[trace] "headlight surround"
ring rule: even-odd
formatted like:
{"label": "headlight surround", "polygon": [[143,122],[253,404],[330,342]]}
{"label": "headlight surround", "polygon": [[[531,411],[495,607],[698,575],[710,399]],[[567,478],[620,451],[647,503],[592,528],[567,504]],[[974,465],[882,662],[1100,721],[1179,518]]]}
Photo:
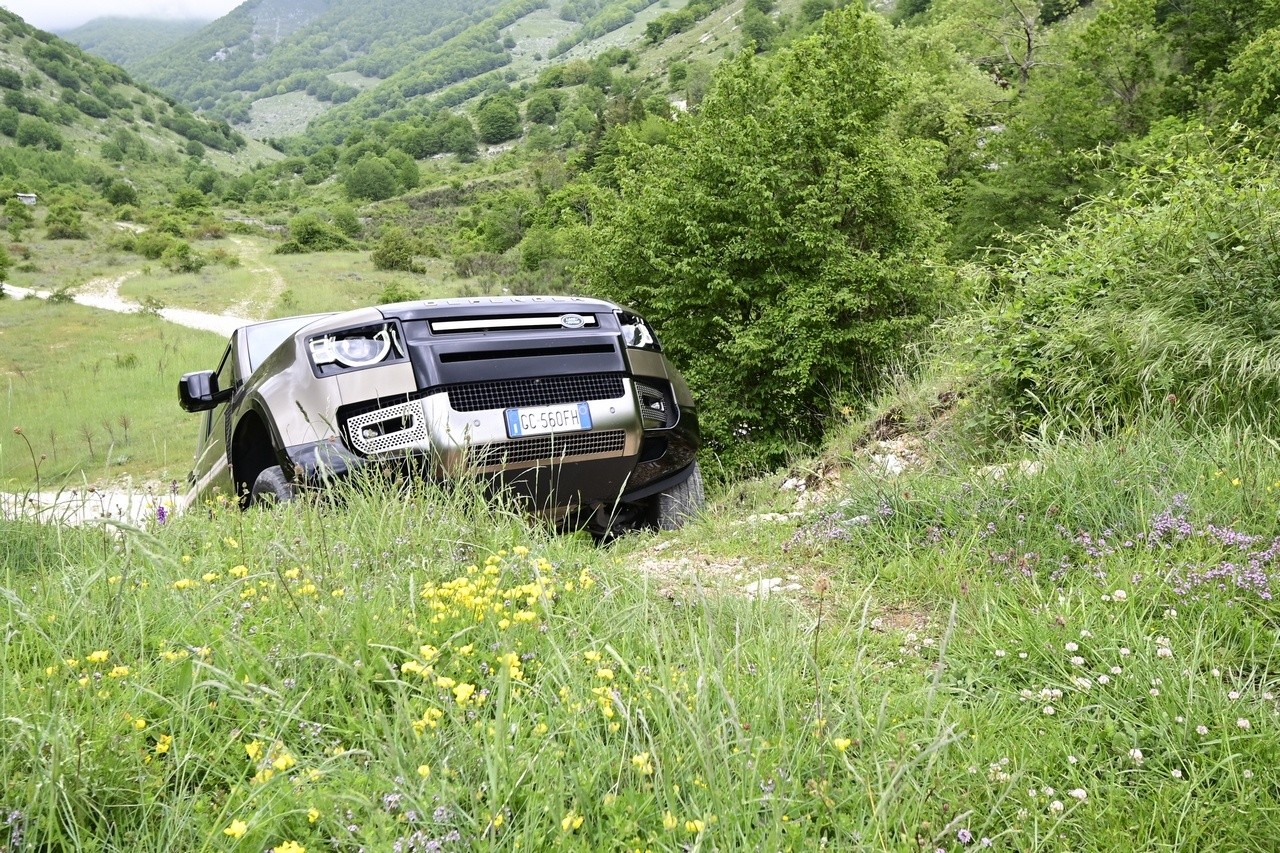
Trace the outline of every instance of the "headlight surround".
{"label": "headlight surround", "polygon": [[389,323],[377,326],[332,332],[310,338],[306,344],[313,364],[321,376],[347,369],[363,368],[404,357],[395,325]]}
{"label": "headlight surround", "polygon": [[635,314],[625,311],[619,311],[617,315],[625,345],[630,348],[661,352],[661,346],[656,334],[646,320]]}

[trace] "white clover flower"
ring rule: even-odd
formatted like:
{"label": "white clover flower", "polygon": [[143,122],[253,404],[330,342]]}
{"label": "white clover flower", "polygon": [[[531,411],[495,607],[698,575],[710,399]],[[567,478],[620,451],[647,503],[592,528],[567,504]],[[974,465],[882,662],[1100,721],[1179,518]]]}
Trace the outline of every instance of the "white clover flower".
{"label": "white clover flower", "polygon": [[1045,796],[1053,796],[1056,792],[1054,788],[1050,786],[1046,786],[1041,790]]}
{"label": "white clover flower", "polygon": [[1002,649],[997,649],[994,654],[998,658],[1004,658],[1006,655],[1006,651]]}
{"label": "white clover flower", "polygon": [[1079,760],[1076,756],[1072,755],[1068,755],[1067,758],[1068,763],[1072,765],[1076,765]]}
{"label": "white clover flower", "polygon": [[1159,647],[1156,653],[1157,657],[1162,658],[1170,658],[1174,655],[1171,649],[1167,647]]}
{"label": "white clover flower", "polygon": [[1160,692],[1158,688],[1150,688],[1149,693],[1152,697],[1156,697],[1160,695]]}
{"label": "white clover flower", "polygon": [[1123,671],[1121,667],[1117,666],[1112,666],[1109,671],[1113,675],[1120,675]]}
{"label": "white clover flower", "polygon": [[1131,650],[1127,647],[1120,647],[1119,652],[1120,656],[1125,657],[1129,656],[1131,654]]}
{"label": "white clover flower", "polygon": [[1069,796],[1080,801],[1086,800],[1088,795],[1086,790],[1082,788],[1076,788],[1068,792]]}
{"label": "white clover flower", "polygon": [[1083,666],[1085,662],[1083,657],[1079,656],[1074,656],[1070,658],[1070,663],[1075,666]]}
{"label": "white clover flower", "polygon": [[1236,700],[1240,698],[1241,693],[1239,691],[1233,690],[1228,692],[1228,698],[1232,700]]}
{"label": "white clover flower", "polygon": [[1105,674],[1098,675],[1098,684],[1105,686],[1109,684],[1111,680],[1109,676]]}
{"label": "white clover flower", "polygon": [[1243,778],[1247,779],[1251,779],[1255,776],[1251,769],[1245,769],[1242,774]]}
{"label": "white clover flower", "polygon": [[1051,716],[1056,713],[1053,706],[1046,706],[1042,709],[1044,715]]}
{"label": "white clover flower", "polygon": [[1243,730],[1249,730],[1251,727],[1250,721],[1246,718],[1238,718],[1236,723],[1237,727]]}
{"label": "white clover flower", "polygon": [[1135,764],[1142,764],[1144,759],[1141,749],[1135,747],[1129,750],[1129,756]]}
{"label": "white clover flower", "polygon": [[1182,771],[1176,768],[1171,770],[1171,774],[1172,778],[1177,779],[1182,779],[1183,777]]}
{"label": "white clover flower", "polygon": [[1050,803],[1049,808],[1051,812],[1058,813],[1062,812],[1064,808],[1063,802],[1055,800]]}
{"label": "white clover flower", "polygon": [[1202,724],[1196,726],[1196,731],[1198,735],[1204,736],[1208,734],[1208,728]]}
{"label": "white clover flower", "polygon": [[1082,629],[1080,632],[1080,638],[1090,638],[1094,635],[1087,629]]}
{"label": "white clover flower", "polygon": [[1122,589],[1117,589],[1112,594],[1113,599],[1118,602],[1123,602],[1127,600],[1127,592]]}
{"label": "white clover flower", "polygon": [[1065,650],[1069,652],[1076,652],[1079,648],[1077,643],[1073,642],[1069,642],[1065,644]]}

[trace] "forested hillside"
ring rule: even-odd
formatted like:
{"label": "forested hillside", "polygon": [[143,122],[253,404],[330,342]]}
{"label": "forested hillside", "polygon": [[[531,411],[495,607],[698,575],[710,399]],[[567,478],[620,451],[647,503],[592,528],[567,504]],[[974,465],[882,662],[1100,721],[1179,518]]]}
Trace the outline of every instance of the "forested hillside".
{"label": "forested hillside", "polygon": [[61,33],[61,37],[90,53],[127,69],[191,35],[207,24],[208,20],[156,20],[120,17],[104,17],[95,19],[74,29]]}

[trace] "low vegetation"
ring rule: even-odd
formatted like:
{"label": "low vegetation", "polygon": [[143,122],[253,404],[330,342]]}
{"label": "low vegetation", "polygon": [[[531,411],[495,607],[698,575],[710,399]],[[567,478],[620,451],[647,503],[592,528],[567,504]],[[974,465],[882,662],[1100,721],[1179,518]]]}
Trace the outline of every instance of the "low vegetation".
{"label": "low vegetation", "polygon": [[1041,446],[1035,463],[978,471],[944,458],[891,478],[858,464],[808,497],[804,512],[764,516],[789,504],[767,483],[744,487],[673,541],[638,537],[601,549],[575,537],[551,537],[468,489],[357,483],[327,500],[244,514],[217,505],[134,529],[78,529],[3,521],[3,611],[11,636],[0,652],[6,749],[0,765],[1,842],[11,846],[312,850],[525,848],[1012,849],[1263,849],[1280,827],[1269,783],[1277,757],[1278,684],[1272,601],[1280,459],[1270,445],[1233,431],[1190,433],[1172,417],[1112,439]]}

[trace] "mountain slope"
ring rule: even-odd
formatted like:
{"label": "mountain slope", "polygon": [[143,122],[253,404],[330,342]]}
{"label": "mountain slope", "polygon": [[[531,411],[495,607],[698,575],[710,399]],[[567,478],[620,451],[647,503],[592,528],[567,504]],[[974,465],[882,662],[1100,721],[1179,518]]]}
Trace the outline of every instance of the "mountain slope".
{"label": "mountain slope", "polygon": [[[238,120],[247,118],[248,105],[257,98],[304,90],[324,101],[341,102],[356,96],[356,88],[329,79],[334,73],[355,72],[368,77],[385,78],[476,25],[489,22],[502,6],[489,0],[451,0],[425,5],[415,0],[371,0],[354,5],[325,0],[250,0],[189,38],[137,65],[138,76],[190,105]],[[494,29],[489,40],[458,49],[484,52],[484,65],[495,67],[509,61]],[[545,4],[545,0],[528,0],[529,9]],[[467,68],[475,67],[474,57],[462,61]]]}
{"label": "mountain slope", "polygon": [[204,19],[181,20],[177,21],[118,17],[97,18],[60,36],[66,40],[97,56],[104,58],[127,69],[131,69],[151,56],[190,36],[210,22]]}
{"label": "mountain slope", "polygon": [[244,149],[247,141],[224,121],[210,121],[148,87],[136,84],[126,71],[51,34],[31,27],[16,15],[0,9],[0,174],[10,179],[14,186],[41,192],[55,186],[73,184],[109,185],[116,170],[128,184],[157,185],[182,167],[186,157],[203,157],[209,149],[228,154]]}

